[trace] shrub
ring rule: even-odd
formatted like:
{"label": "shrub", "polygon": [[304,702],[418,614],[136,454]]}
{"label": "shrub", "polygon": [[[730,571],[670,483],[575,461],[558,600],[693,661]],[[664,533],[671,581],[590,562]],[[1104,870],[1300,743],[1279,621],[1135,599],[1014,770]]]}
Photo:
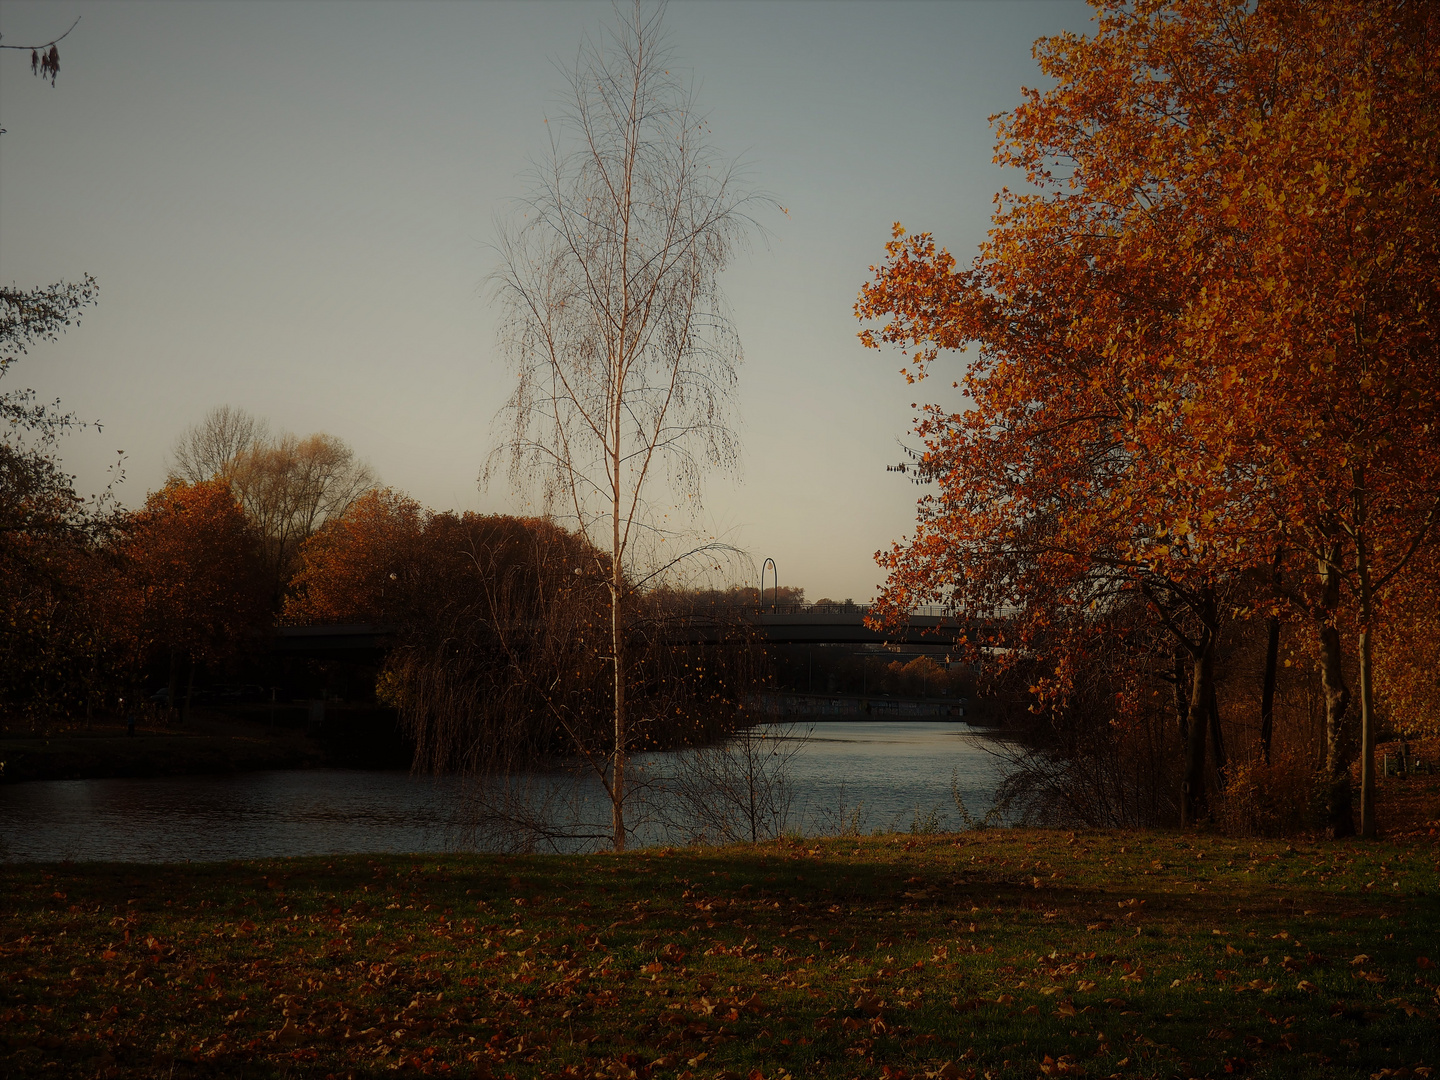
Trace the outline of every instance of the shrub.
{"label": "shrub", "polygon": [[1260,760],[1232,765],[1224,793],[1215,797],[1215,821],[1224,834],[1235,836],[1280,836],[1317,830],[1323,824],[1325,803],[1325,778],[1304,757],[1297,754],[1276,755],[1269,764]]}

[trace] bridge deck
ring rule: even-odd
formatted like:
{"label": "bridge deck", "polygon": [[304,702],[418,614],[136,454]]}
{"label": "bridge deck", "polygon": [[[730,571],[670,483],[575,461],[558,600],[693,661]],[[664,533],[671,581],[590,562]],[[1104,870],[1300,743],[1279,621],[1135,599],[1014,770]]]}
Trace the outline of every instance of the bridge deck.
{"label": "bridge deck", "polygon": [[[885,633],[873,630],[864,625],[865,609],[831,611],[783,611],[742,614],[732,620],[701,616],[688,618],[666,628],[665,637],[674,644],[701,644],[733,638],[737,625],[756,631],[762,640],[775,644],[881,644],[943,647],[953,643],[964,627],[952,618],[928,615],[912,615],[903,631]],[[275,644],[276,651],[292,653],[320,653],[388,649],[394,638],[397,628],[384,625],[356,624],[279,627]]]}

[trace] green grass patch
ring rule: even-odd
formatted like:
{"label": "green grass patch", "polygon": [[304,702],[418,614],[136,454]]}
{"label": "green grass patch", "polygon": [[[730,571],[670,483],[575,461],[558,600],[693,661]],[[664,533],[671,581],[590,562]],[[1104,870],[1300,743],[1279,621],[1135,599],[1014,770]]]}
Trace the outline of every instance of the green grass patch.
{"label": "green grass patch", "polygon": [[1437,850],[1434,838],[1409,844],[1240,841],[1172,834],[1008,830],[931,836],[887,836],[577,857],[334,857],[191,865],[11,865],[0,867],[0,1067],[4,1076],[341,1077],[405,1073],[481,1077],[877,1077],[1334,1077],[1422,1075],[1440,1057]]}

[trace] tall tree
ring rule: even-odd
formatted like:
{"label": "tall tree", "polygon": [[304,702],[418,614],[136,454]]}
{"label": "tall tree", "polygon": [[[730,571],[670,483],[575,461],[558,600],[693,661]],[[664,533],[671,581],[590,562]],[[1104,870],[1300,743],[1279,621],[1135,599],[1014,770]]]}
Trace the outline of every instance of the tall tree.
{"label": "tall tree", "polygon": [[267,621],[268,612],[257,537],[224,479],[192,484],[173,482],[149,496],[143,508],[120,518],[113,547],[119,568],[111,595],[110,620],[124,629],[134,661],[142,664],[167,653],[170,660],[170,703],[175,704],[179,664],[183,659],[191,667],[238,654]]}
{"label": "tall tree", "polygon": [[[1318,561],[1321,581],[1303,598],[1318,631],[1326,689],[1334,827],[1348,820],[1349,727],[1338,624],[1341,603],[1358,606],[1365,660],[1377,585],[1393,583],[1433,526],[1436,479],[1433,293],[1435,286],[1434,11],[1421,4],[1148,0],[1100,3],[1093,36],[1061,35],[1036,45],[1041,67],[1057,84],[1000,119],[997,160],[1024,169],[1029,191],[1002,191],[991,237],[965,272],[926,236],[897,235],[856,313],[890,319],[878,337],[915,348],[906,375],[922,378],[941,350],[980,345],[964,379],[973,411],[927,410],[920,425],[943,495],[923,505],[917,538],[888,555],[894,601],[904,602],[907,582],[966,601],[977,588],[999,603],[1075,606],[1076,595],[1027,588],[1025,561],[1078,560],[1067,581],[1087,580],[1094,567],[1128,567],[1142,591],[1162,584],[1204,628],[1216,585],[1272,561],[1276,537]],[[1189,695],[1191,751],[1208,694]],[[1372,573],[1377,547],[1386,553],[1384,571]]]}
{"label": "tall tree", "polygon": [[726,420],[742,350],[724,306],[718,277],[752,224],[745,209],[754,201],[707,140],[708,126],[674,67],[662,30],[663,6],[636,3],[615,8],[613,27],[583,47],[570,75],[566,110],[552,129],[551,157],[538,169],[523,209],[500,239],[503,262],[495,283],[505,313],[501,340],[518,381],[508,406],[510,432],[499,452],[521,485],[540,477],[546,504],[572,522],[597,553],[583,573],[604,580],[610,599],[609,657],[613,689],[613,744],[606,785],[611,802],[614,847],[625,848],[626,761],[632,739],[626,701],[630,623],[635,591],[675,559],[654,556],[670,515],[694,514],[699,505],[701,475],[706,466],[729,466],[736,458],[736,442]]}
{"label": "tall tree", "polygon": [[1268,99],[1254,103],[1233,141],[1244,171],[1227,169],[1219,219],[1243,239],[1226,245],[1227,262],[1249,269],[1206,296],[1201,313],[1210,343],[1239,357],[1240,377],[1267,386],[1256,434],[1256,459],[1264,462],[1291,543],[1319,567],[1326,695],[1345,700],[1337,643],[1339,608],[1348,608],[1357,630],[1360,720],[1357,740],[1351,717],[1331,729],[1332,829],[1349,830],[1349,768],[1358,749],[1361,760],[1361,832],[1376,835],[1374,756],[1376,726],[1372,650],[1394,592],[1406,589],[1417,553],[1434,541],[1440,502],[1440,320],[1440,12],[1432,5],[1389,1],[1360,4],[1283,4],[1247,20],[1257,51],[1275,61],[1265,83]]}
{"label": "tall tree", "polygon": [[277,607],[283,603],[285,589],[295,571],[299,547],[329,521],[338,520],[365,493],[376,488],[376,478],[370,467],[341,439],[321,432],[301,438],[287,432],[272,438],[265,422],[240,409],[223,406],[211,410],[201,422],[179,435],[171,451],[171,479],[191,485],[218,479],[229,485],[261,540]]}
{"label": "tall tree", "polygon": [[376,486],[373,472],[342,439],[326,434],[313,434],[302,439],[287,433],[274,440],[260,440],[238,455],[227,475],[246,514],[263,539],[265,555],[278,601],[294,569],[299,546],[328,520],[338,519],[362,494]]}
{"label": "tall tree", "polygon": [[88,685],[99,646],[94,623],[87,609],[90,547],[98,521],[96,500],[88,502],[74,491],[74,478],[63,470],[58,455],[59,438],[67,431],[82,426],[74,414],[63,410],[59,402],[42,402],[31,389],[9,387],[14,367],[35,346],[52,341],[79,320],[84,309],[95,301],[96,285],[88,275],[83,280],[30,289],[0,287],[0,413],[0,674],[0,703],[32,713],[68,709]]}

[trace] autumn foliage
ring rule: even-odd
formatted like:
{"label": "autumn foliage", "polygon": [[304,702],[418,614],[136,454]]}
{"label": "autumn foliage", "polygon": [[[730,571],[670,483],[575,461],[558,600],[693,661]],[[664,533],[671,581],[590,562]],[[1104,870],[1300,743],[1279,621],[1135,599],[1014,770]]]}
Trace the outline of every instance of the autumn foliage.
{"label": "autumn foliage", "polygon": [[[1440,14],[1416,4],[1152,2],[1098,5],[1094,33],[1042,39],[1036,57],[1055,85],[997,120],[997,162],[1024,171],[1024,190],[1000,192],[992,232],[971,264],[962,266],[929,235],[896,231],[857,306],[866,345],[900,345],[910,382],[935,374],[942,354],[970,349],[957,403],[924,406],[916,428],[926,447],[920,469],[938,488],[921,500],[915,535],[879,557],[890,574],[883,602],[892,619],[920,603],[943,602],[987,622],[1009,662],[1031,664],[1037,707],[1063,716],[1097,678],[1113,687],[1098,709],[1121,719],[1157,709],[1163,682],[1173,688],[1180,818],[1195,821],[1229,772],[1216,665],[1236,620],[1271,615],[1310,626],[1325,699],[1329,815],[1335,832],[1349,829],[1349,769],[1376,724],[1368,658],[1390,596],[1418,587],[1440,497],[1440,383],[1435,362],[1439,179],[1435,101]],[[1358,665],[1360,710],[1350,703]]]}
{"label": "autumn foliage", "polygon": [[[610,636],[607,557],[574,533],[546,519],[431,512],[403,495],[388,489],[369,492],[304,543],[285,616],[291,623],[371,623],[392,639],[377,684],[379,699],[394,706],[417,745],[416,766],[431,772],[458,772],[483,779],[478,794],[499,790],[494,785],[522,781],[536,763],[568,763],[604,781],[613,737],[612,662],[605,645]],[[734,723],[747,651],[676,645],[665,636],[666,624],[699,608],[716,623],[715,596],[687,597],[658,589],[637,597],[629,642],[633,657],[625,690],[642,709],[630,736],[633,748],[682,745]],[[480,809],[508,815],[508,825],[529,830],[558,827],[512,802]]]}
{"label": "autumn foliage", "polygon": [[159,653],[177,653],[196,663],[225,659],[260,642],[260,634],[269,624],[258,541],[226,482],[217,480],[192,484],[174,482],[148,497],[142,510],[121,519],[110,555],[119,571],[110,594],[110,624],[121,629],[134,660],[139,664]]}

